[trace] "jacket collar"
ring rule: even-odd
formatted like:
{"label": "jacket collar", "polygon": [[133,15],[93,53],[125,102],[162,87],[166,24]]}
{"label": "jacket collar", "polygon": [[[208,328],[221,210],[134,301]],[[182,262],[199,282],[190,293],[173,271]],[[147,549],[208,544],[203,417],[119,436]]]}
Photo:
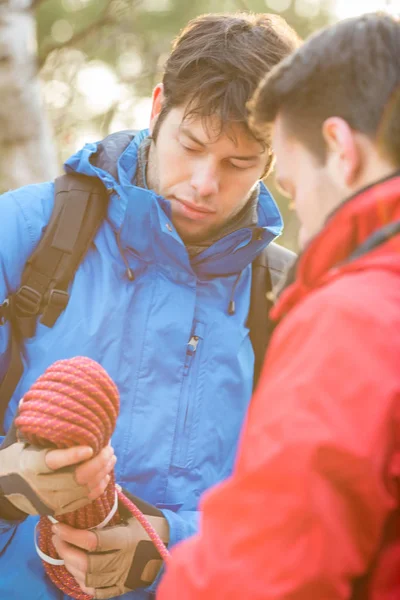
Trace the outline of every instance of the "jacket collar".
{"label": "jacket collar", "polygon": [[400,172],[367,187],[345,201],[339,207],[329,218],[324,228],[308,245],[294,266],[294,282],[284,289],[276,306],[270,314],[273,319],[278,320],[285,314],[300,300],[314,289],[323,285],[343,273],[363,269],[373,260],[375,265],[387,268],[396,268],[400,271],[399,260],[395,265],[390,257],[383,256],[379,248],[352,261],[347,261],[357,248],[375,233],[392,222],[400,218]]}

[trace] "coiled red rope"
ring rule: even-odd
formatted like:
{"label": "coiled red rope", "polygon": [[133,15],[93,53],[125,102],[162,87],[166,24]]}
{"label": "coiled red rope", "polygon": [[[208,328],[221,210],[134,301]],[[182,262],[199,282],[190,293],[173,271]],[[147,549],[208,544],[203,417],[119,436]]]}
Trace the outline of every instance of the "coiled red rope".
{"label": "coiled red rope", "polygon": [[[16,422],[17,430],[32,444],[38,447],[67,448],[77,445],[91,446],[95,456],[109,443],[119,411],[119,395],[117,387],[107,373],[97,362],[85,357],[77,357],[55,362],[36,381],[24,396]],[[99,498],[82,508],[57,517],[59,521],[78,529],[89,529],[97,526],[105,520],[112,510],[116,492],[119,500],[141,524],[155,545],[164,561],[168,559],[169,553],[162,541],[140,510],[116,486],[113,472],[110,481],[105,491]],[[71,574],[61,565],[54,565],[43,562],[46,572],[55,585],[63,592],[79,600],[89,600],[93,598],[83,592]],[[47,517],[41,517],[39,524],[39,548],[45,554],[53,558],[58,558],[52,539],[51,523]],[[110,526],[118,524],[122,519],[117,511],[109,522]]]}

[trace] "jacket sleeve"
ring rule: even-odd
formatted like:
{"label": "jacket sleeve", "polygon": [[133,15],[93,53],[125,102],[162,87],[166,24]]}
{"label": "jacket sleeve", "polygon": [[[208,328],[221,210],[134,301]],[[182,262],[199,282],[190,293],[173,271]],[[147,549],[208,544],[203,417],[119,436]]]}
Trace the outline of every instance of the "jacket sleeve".
{"label": "jacket sleeve", "polygon": [[[54,203],[54,183],[44,183],[27,186],[4,194],[0,198],[0,304],[12,293],[18,289],[25,264],[40,240],[50,217]],[[10,334],[10,328],[8,323],[0,327],[0,380],[3,376],[8,366],[8,350]]]}
{"label": "jacket sleeve", "polygon": [[[50,216],[53,205],[53,183],[47,183],[36,185],[31,185],[3,194],[0,198],[0,305],[12,293],[18,289],[25,263],[39,241]],[[10,337],[10,325],[6,323],[0,327],[0,382],[8,367],[9,358],[8,354]],[[0,519],[0,554],[11,540],[17,523]],[[0,443],[4,439],[0,437]]]}
{"label": "jacket sleeve", "polygon": [[[52,182],[27,186],[4,194],[0,198],[0,305],[12,293],[18,289],[25,263],[37,245],[43,233],[45,227],[50,217],[53,206],[54,187]],[[10,328],[8,322],[0,327],[0,380],[2,379],[8,366],[8,350],[10,334]]]}
{"label": "jacket sleeve", "polygon": [[382,287],[365,283],[364,290],[361,281],[356,295],[340,282],[330,294],[320,290],[294,309],[275,332],[260,383],[251,404],[234,473],[230,478],[206,494],[201,504],[202,516],[198,534],[175,549],[159,589],[158,600],[213,600],[218,598],[264,600],[306,600],[313,598],[344,600],[351,597],[351,581],[366,571],[378,547],[384,524],[395,503],[395,489],[386,470],[392,442],[394,399],[399,396],[400,339],[391,332],[400,330],[399,315],[393,322],[393,304],[373,297]]}
{"label": "jacket sleeve", "polygon": [[[0,518],[0,556],[8,544],[11,540],[14,534],[17,523],[7,520]],[[4,436],[0,436],[0,446],[4,440]]]}
{"label": "jacket sleeve", "polygon": [[163,513],[168,522],[170,530],[170,536],[169,547],[174,547],[177,543],[182,541],[196,533],[198,529],[199,515],[199,511],[186,511],[184,510],[176,512],[169,510],[162,510]]}

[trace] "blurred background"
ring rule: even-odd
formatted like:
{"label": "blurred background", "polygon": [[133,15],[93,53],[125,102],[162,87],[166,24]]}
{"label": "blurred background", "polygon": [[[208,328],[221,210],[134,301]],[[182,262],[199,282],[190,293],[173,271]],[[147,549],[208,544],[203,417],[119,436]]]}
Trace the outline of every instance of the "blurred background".
{"label": "blurred background", "polygon": [[[191,18],[203,13],[245,11],[279,13],[304,38],[314,31],[337,20],[376,10],[400,13],[400,0],[59,0],[0,0],[0,144],[1,150],[0,191],[11,189],[25,184],[53,178],[61,171],[63,161],[86,142],[96,141],[117,130],[148,127],[152,89],[158,81],[173,39]],[[281,198],[274,187],[272,174],[267,183],[279,202],[286,224],[285,232],[279,242],[296,250],[297,223],[286,199]]]}

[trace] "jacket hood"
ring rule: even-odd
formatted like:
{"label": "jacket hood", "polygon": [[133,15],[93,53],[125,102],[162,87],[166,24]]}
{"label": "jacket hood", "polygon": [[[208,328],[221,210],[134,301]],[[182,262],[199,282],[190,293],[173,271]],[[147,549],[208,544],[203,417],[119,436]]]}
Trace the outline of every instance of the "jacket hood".
{"label": "jacket hood", "polygon": [[312,240],[298,260],[295,266],[295,282],[282,292],[278,303],[271,313],[273,320],[279,320],[298,302],[313,290],[346,273],[361,271],[371,268],[386,269],[400,274],[400,239],[399,234],[353,259],[353,255],[359,247],[385,227],[400,219],[400,173],[369,186],[346,201],[332,214],[322,231]]}
{"label": "jacket hood", "polygon": [[100,179],[110,195],[108,217],[119,238],[123,248],[140,255],[146,262],[170,258],[181,268],[195,272],[200,277],[235,274],[241,272],[261,251],[267,245],[282,232],[283,224],[279,209],[266,187],[261,182],[258,205],[258,222],[256,226],[241,229],[227,235],[190,260],[184,244],[175,229],[171,220],[170,202],[153,191],[137,187],[134,183],[138,157],[138,149],[142,140],[149,135],[148,129],[139,132],[125,131],[110,135],[101,142],[87,144],[64,164],[66,172],[76,172]]}

